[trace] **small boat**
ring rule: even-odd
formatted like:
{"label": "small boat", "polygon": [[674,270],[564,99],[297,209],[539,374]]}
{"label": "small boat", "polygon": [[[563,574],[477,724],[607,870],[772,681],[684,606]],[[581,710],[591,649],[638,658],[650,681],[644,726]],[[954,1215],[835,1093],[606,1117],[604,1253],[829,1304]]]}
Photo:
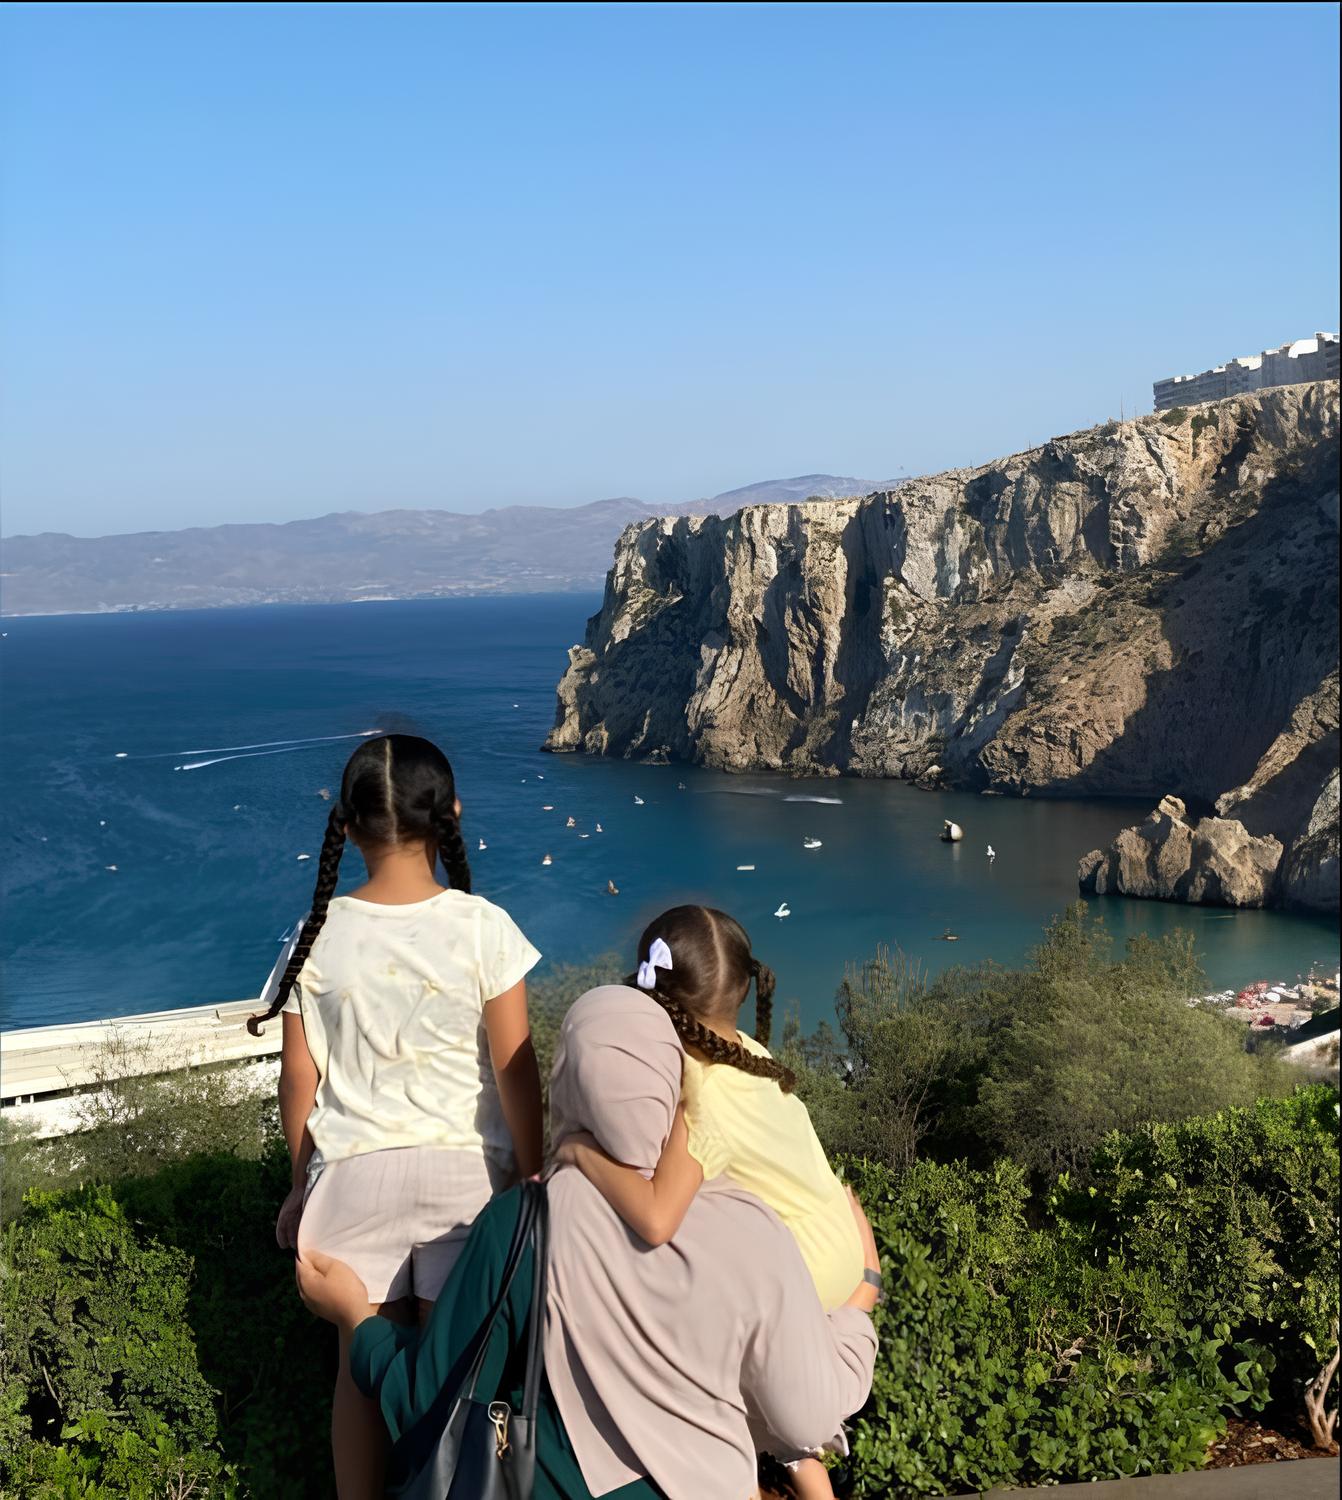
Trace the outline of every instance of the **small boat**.
{"label": "small boat", "polygon": [[550,866],[553,862],[550,854],[546,852],[541,862],[542,866]]}
{"label": "small boat", "polygon": [[751,872],[755,871],[756,867],[754,864],[739,864],[736,868],[738,872]]}
{"label": "small boat", "polygon": [[790,908],[785,900],[772,915],[781,920],[791,915]]}
{"label": "small boat", "polygon": [[963,830],[959,825],[949,820],[944,820],[943,829],[939,839],[945,842],[957,842],[963,839]]}
{"label": "small boat", "polygon": [[958,935],[953,933],[948,927],[941,936],[940,940],[951,942],[958,941]]}
{"label": "small boat", "polygon": [[542,773],[537,773],[536,779],[541,780],[546,779]]}
{"label": "small boat", "polygon": [[542,810],[547,811],[555,810],[554,809],[552,804],[542,804]]}
{"label": "small boat", "polygon": [[114,864],[110,864],[105,867],[105,869],[110,872],[117,872],[118,867]]}
{"label": "small boat", "polygon": [[686,784],[682,782],[678,782],[677,787],[678,790],[687,790]]}
{"label": "small boat", "polygon": [[305,853],[301,853],[296,856],[296,860],[300,862],[310,860],[310,854]]}
{"label": "small boat", "polygon": [[808,850],[822,847],[822,841],[812,837],[808,837],[803,840],[803,847]]}
{"label": "small boat", "polygon": [[613,881],[608,879],[607,886],[607,892],[611,895],[618,895],[620,890],[616,887]]}
{"label": "small boat", "polygon": [[996,853],[991,844],[988,843],[986,853],[987,853],[987,857],[990,861],[995,859]]}
{"label": "small boat", "polygon": [[595,833],[602,833],[603,829],[601,823],[597,822],[595,826]]}
{"label": "small boat", "polygon": [[329,788],[324,787],[317,789],[317,795],[326,801],[330,800],[331,794]]}
{"label": "small boat", "polygon": [[486,842],[481,838],[478,842],[478,850],[482,852],[486,850],[487,846]]}
{"label": "small boat", "polygon": [[123,758],[127,758],[128,752],[117,752],[114,758],[122,759]]}
{"label": "small boat", "polygon": [[579,833],[578,837],[581,839],[586,839],[590,837],[590,835],[586,833]]}
{"label": "small boat", "polygon": [[566,819],[566,828],[572,828],[576,827],[576,821],[574,817],[570,816]]}
{"label": "small boat", "polygon": [[634,794],[633,801],[635,805],[641,806],[645,805],[644,799]]}

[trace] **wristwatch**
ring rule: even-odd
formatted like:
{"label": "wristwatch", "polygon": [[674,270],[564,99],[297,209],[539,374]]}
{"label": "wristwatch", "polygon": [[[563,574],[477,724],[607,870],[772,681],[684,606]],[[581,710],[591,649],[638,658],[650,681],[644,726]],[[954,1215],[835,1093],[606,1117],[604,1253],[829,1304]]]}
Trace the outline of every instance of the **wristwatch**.
{"label": "wristwatch", "polygon": [[876,1288],[878,1294],[877,1299],[878,1303],[883,1300],[883,1280],[880,1271],[864,1266],[863,1277],[863,1282]]}

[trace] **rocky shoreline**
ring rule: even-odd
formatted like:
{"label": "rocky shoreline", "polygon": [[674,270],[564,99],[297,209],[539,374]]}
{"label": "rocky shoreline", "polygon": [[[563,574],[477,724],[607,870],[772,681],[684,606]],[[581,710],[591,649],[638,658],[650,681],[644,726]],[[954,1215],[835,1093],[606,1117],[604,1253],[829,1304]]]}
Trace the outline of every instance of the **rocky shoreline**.
{"label": "rocky shoreline", "polygon": [[1090,886],[1165,899],[1328,908],[1337,902],[1338,384],[1320,381],[1097,427],[976,469],[954,470],[854,500],[748,507],[732,517],[675,517],[636,523],[620,536],[601,609],[569,655],[547,748],[654,760],[681,759],[724,769],[898,777],[929,785],[1020,795],[1176,796],[1155,828],[1127,829],[1112,849],[1087,856]]}

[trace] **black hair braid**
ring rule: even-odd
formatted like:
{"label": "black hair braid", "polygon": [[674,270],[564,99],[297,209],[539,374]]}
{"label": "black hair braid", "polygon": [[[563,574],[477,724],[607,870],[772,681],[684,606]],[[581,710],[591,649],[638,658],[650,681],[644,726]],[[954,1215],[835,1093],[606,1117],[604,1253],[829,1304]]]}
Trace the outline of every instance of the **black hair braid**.
{"label": "black hair braid", "polygon": [[442,865],[449,878],[450,888],[467,893],[471,892],[471,876],[465,842],[461,831],[460,822],[453,806],[449,804],[444,808],[435,809],[433,817],[433,831]]}
{"label": "black hair braid", "polygon": [[[729,1065],[754,1076],[769,1078],[777,1082],[784,1093],[792,1093],[796,1080],[792,1071],[771,1058],[761,1057],[719,1035],[690,1014],[681,1003],[655,987],[646,993],[664,1008],[683,1044],[701,1054],[710,1062]],[[629,976],[625,982],[632,987],[637,987],[637,976]]]}
{"label": "black hair braid", "polygon": [[755,1040],[765,1047],[769,1045],[772,1017],[772,1002],[776,987],[776,978],[772,970],[757,959],[752,958],[750,968],[756,991],[756,1011]]}
{"label": "black hair braid", "polygon": [[342,806],[338,804],[331,809],[319,857],[317,877],[311,907],[271,1005],[263,1014],[249,1017],[246,1024],[250,1035],[262,1036],[261,1025],[279,1013],[292,991],[325,920],[328,906],[336,888],[340,863],[346,838],[346,818]]}

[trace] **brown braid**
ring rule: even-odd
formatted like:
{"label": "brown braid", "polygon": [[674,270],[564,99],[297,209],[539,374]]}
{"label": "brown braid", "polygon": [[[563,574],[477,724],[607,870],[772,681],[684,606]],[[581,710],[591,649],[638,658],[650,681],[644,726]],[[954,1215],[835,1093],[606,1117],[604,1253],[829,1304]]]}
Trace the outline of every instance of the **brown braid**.
{"label": "brown braid", "polygon": [[262,1036],[262,1024],[276,1015],[287,1001],[325,921],[328,906],[336,888],[340,864],[346,838],[346,821],[343,807],[338,802],[330,812],[319,860],[317,877],[311,907],[271,1005],[263,1014],[249,1017],[246,1024],[250,1035]]}
{"label": "brown braid", "polygon": [[[702,1056],[709,1062],[729,1065],[751,1075],[776,1080],[784,1093],[791,1093],[796,1083],[795,1075],[787,1068],[773,1059],[756,1055],[737,1043],[731,1042],[689,1014],[680,1003],[658,988],[645,992],[664,1008],[683,1044]],[[637,988],[636,976],[629,976],[626,983]]]}
{"label": "brown braid", "polygon": [[755,1040],[764,1046],[768,1047],[771,1033],[772,1002],[776,987],[776,978],[772,970],[757,959],[751,958],[751,972],[756,992],[756,1011]]}
{"label": "brown braid", "polygon": [[471,892],[471,876],[464,838],[461,831],[460,822],[453,805],[449,804],[434,811],[433,830],[441,862],[452,889],[467,893]]}

